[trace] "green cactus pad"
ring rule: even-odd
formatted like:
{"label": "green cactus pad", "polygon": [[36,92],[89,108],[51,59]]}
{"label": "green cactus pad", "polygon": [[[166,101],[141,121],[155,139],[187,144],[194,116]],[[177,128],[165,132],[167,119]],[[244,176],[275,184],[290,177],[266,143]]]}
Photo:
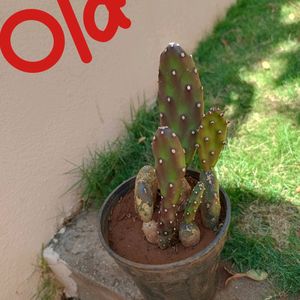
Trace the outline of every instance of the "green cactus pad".
{"label": "green cactus pad", "polygon": [[215,165],[219,157],[221,151],[226,143],[227,129],[227,121],[224,119],[223,114],[219,109],[211,109],[203,118],[202,123],[199,128],[197,137],[197,141],[199,146],[198,151],[200,162],[203,169],[207,171],[212,169]]}
{"label": "green cactus pad", "polygon": [[166,205],[177,204],[181,191],[181,184],[175,186],[175,184],[183,179],[185,175],[185,158],[183,149],[179,140],[177,136],[171,129],[166,126],[162,127],[159,127],[155,134],[152,144],[152,148],[155,160],[155,166],[156,174],[158,181],[158,185],[162,196],[165,198],[171,199],[171,201],[166,201]]}
{"label": "green cactus pad", "polygon": [[177,210],[178,204],[182,190],[182,184],[186,169],[184,152],[179,140],[175,133],[170,128],[166,127],[159,127],[155,134],[152,144],[152,148],[155,161],[155,169],[162,200],[161,203],[159,213],[159,246],[164,249],[170,246],[174,241],[177,235],[176,222]]}
{"label": "green cactus pad", "polygon": [[143,222],[148,222],[152,219],[154,203],[157,195],[157,190],[158,186],[157,181],[155,170],[152,166],[147,165],[142,167],[138,173],[136,177],[134,194],[135,202],[135,208],[137,213]]}
{"label": "green cactus pad", "polygon": [[205,190],[204,185],[202,182],[198,182],[193,189],[193,190],[187,202],[186,207],[184,213],[184,223],[189,224],[193,223],[195,221],[195,217],[198,209],[202,201],[204,190]]}
{"label": "green cactus pad", "polygon": [[218,225],[221,208],[219,196],[219,183],[216,175],[214,171],[205,171],[201,170],[200,173],[199,181],[203,183],[205,190],[203,194],[203,200],[201,204],[201,212],[202,222],[205,227],[212,230],[216,230]]}
{"label": "green cactus pad", "polygon": [[203,89],[193,59],[177,44],[171,43],[160,56],[159,81],[158,102],[160,114],[160,122],[161,126],[168,126],[176,133],[185,151],[185,156],[186,164],[189,165],[193,158],[197,136],[196,132],[201,123],[204,110],[203,95]]}

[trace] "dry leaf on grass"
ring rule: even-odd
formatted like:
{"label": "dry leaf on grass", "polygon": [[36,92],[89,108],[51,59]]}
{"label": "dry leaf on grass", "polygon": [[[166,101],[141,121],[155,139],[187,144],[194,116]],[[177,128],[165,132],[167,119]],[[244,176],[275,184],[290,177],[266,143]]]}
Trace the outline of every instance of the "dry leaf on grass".
{"label": "dry leaf on grass", "polygon": [[225,267],[223,268],[229,273],[233,275],[234,276],[229,277],[225,282],[225,287],[227,286],[230,281],[234,279],[245,278],[245,277],[256,281],[261,281],[265,280],[268,276],[269,275],[265,272],[260,270],[254,270],[252,269],[244,273],[236,273],[232,271]]}
{"label": "dry leaf on grass", "polygon": [[138,142],[139,144],[145,141],[146,139],[147,138],[143,136],[139,138]]}

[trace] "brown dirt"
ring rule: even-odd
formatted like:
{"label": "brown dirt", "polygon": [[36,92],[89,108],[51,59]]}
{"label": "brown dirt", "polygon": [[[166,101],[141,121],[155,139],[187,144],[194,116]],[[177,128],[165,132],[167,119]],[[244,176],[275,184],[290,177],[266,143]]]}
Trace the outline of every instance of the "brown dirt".
{"label": "brown dirt", "polygon": [[[194,247],[189,248],[185,248],[179,243],[173,247],[163,250],[162,250],[156,245],[151,244],[147,242],[142,231],[142,222],[136,214],[134,206],[134,198],[133,190],[120,200],[113,210],[109,222],[109,242],[111,247],[116,253],[125,258],[135,262],[147,264],[164,264],[184,259],[195,254],[203,249],[216,237],[214,232],[203,227],[201,220],[200,213],[197,213],[196,217],[196,221],[200,229],[201,235],[200,243]],[[157,207],[154,216],[155,220],[157,216]]]}

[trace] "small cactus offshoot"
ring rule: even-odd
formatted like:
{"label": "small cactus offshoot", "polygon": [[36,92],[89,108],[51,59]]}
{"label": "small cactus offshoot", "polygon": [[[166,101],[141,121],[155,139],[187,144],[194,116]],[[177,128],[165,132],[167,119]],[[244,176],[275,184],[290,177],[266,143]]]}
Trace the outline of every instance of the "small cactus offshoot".
{"label": "small cactus offshoot", "polygon": [[200,240],[200,230],[195,221],[196,214],[200,205],[202,201],[203,195],[205,189],[202,182],[198,182],[195,186],[187,202],[182,223],[180,225],[179,234],[179,238],[184,247],[188,247],[195,246]]}
{"label": "small cactus offshoot", "polygon": [[170,127],[177,135],[185,152],[186,165],[190,165],[195,152],[196,138],[196,133],[202,119],[204,109],[203,98],[203,89],[192,57],[185,52],[178,44],[170,43],[160,57],[159,78],[158,102],[160,114],[160,125]]}
{"label": "small cactus offshoot", "polygon": [[199,180],[203,183],[205,190],[203,196],[203,200],[201,206],[201,212],[202,222],[205,227],[212,230],[216,230],[218,225],[221,208],[219,196],[219,183],[217,178],[215,172],[211,170],[209,171],[205,171],[201,170]]}
{"label": "small cactus offshoot", "polygon": [[142,221],[147,222],[151,221],[152,219],[154,203],[157,193],[157,180],[155,170],[152,166],[147,165],[140,169],[140,170],[136,177],[135,186],[135,208]]}
{"label": "small cactus offshoot", "polygon": [[169,247],[176,239],[178,233],[176,223],[177,225],[177,210],[182,190],[182,182],[184,178],[186,169],[185,162],[185,157],[183,149],[179,140],[175,133],[170,128],[166,127],[159,127],[154,137],[152,144],[152,148],[155,161],[155,166],[156,174],[161,195],[161,203],[159,213],[159,224],[158,228],[159,236],[159,246],[163,249]]}

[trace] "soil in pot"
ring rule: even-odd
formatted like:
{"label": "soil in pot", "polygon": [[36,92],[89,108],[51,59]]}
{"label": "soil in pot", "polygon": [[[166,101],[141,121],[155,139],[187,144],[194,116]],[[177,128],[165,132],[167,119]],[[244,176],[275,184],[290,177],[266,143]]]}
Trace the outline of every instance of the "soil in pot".
{"label": "soil in pot", "polygon": [[[134,206],[134,192],[132,190],[120,199],[117,205],[113,209],[109,221],[109,243],[112,250],[121,256],[131,261],[146,264],[165,264],[181,260],[191,256],[205,248],[215,237],[217,235],[212,231],[207,229],[202,225],[200,212],[197,213],[196,220],[201,232],[201,240],[195,247],[185,248],[179,243],[165,250],[162,250],[156,245],[151,244],[146,240],[142,231],[142,222],[136,214]],[[154,219],[157,220],[157,215],[158,207],[154,211]],[[196,183],[189,180],[192,186]],[[179,213],[179,218],[181,217]]]}

